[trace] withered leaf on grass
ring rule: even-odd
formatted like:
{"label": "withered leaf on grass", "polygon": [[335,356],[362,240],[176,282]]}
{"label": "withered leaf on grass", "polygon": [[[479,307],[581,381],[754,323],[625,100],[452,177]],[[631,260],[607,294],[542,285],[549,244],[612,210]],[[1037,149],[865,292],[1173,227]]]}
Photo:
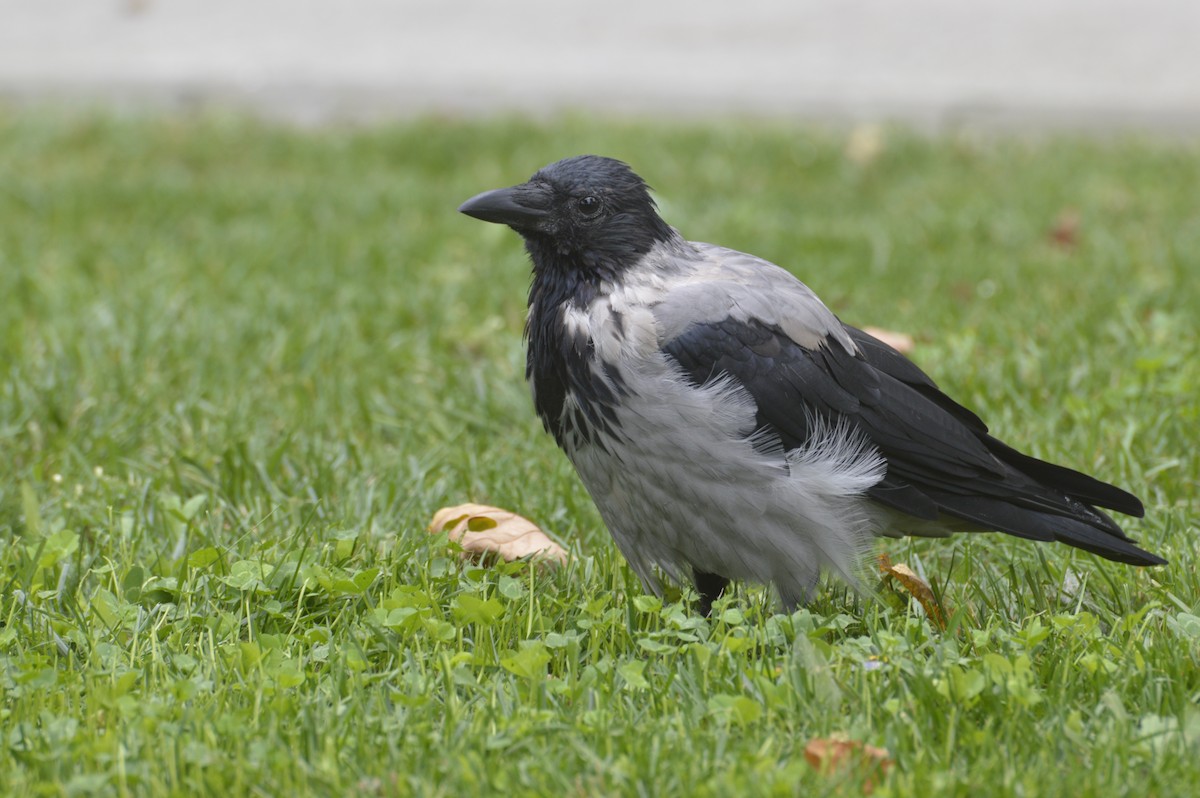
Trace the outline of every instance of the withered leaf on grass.
{"label": "withered leaf on grass", "polygon": [[491,555],[510,561],[528,558],[554,565],[564,565],[568,556],[566,551],[546,535],[537,525],[521,516],[501,508],[470,503],[438,510],[429,524],[428,531],[435,534],[447,530],[451,540],[462,545],[462,558],[481,560]]}
{"label": "withered leaf on grass", "polygon": [[1051,244],[1061,249],[1068,250],[1075,248],[1079,241],[1080,235],[1081,217],[1078,211],[1072,208],[1067,208],[1060,212],[1047,235]]}
{"label": "withered leaf on grass", "polygon": [[887,555],[880,555],[879,560],[880,571],[884,576],[885,580],[894,580],[920,603],[929,619],[940,629],[946,629],[946,619],[942,608],[929,585],[906,565],[902,564],[892,564]]}
{"label": "withered leaf on grass", "polygon": [[914,338],[909,334],[872,326],[863,327],[863,331],[903,354],[909,354],[914,348]]}
{"label": "withered leaf on grass", "polygon": [[889,752],[885,749],[868,745],[839,734],[826,738],[814,738],[806,744],[804,752],[805,758],[809,765],[821,773],[827,775],[849,771],[863,777],[862,790],[863,794],[869,794],[874,790],[876,776],[886,776],[893,763]]}
{"label": "withered leaf on grass", "polygon": [[863,124],[855,127],[850,133],[845,144],[844,153],[846,158],[860,167],[870,166],[883,152],[886,146],[884,131],[880,126],[872,124]]}

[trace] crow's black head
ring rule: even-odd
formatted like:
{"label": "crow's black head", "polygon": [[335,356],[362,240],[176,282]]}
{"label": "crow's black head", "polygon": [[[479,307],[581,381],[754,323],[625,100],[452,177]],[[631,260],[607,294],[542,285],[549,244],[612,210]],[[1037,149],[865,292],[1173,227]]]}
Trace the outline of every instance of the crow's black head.
{"label": "crow's black head", "polygon": [[590,154],[562,160],[542,168],[527,182],[513,187],[486,192],[467,201],[458,210],[477,219],[509,225],[524,238],[537,270],[552,269],[580,270],[610,277],[648,251],[656,241],[667,241],[675,232],[660,218],[645,182],[622,161]]}

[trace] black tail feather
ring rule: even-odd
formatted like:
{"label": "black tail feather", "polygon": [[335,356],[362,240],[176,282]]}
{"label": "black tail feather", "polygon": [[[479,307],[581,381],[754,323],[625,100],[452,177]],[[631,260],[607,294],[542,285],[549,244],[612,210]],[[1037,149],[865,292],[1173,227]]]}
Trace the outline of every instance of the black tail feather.
{"label": "black tail feather", "polygon": [[1019,496],[1009,500],[989,496],[944,494],[932,496],[946,514],[986,529],[1004,532],[1015,536],[1038,541],[1058,541],[1093,553],[1113,561],[1144,566],[1165,564],[1166,560],[1142,549],[1129,539],[1112,519],[1095,508],[1070,501],[1052,512],[1021,505]]}
{"label": "black tail feather", "polygon": [[982,439],[992,453],[1011,466],[1044,486],[1061,491],[1069,496],[1087,504],[1099,506],[1139,518],[1144,516],[1144,506],[1137,497],[1128,492],[1084,474],[1065,467],[1046,462],[1020,452],[990,435],[985,435]]}

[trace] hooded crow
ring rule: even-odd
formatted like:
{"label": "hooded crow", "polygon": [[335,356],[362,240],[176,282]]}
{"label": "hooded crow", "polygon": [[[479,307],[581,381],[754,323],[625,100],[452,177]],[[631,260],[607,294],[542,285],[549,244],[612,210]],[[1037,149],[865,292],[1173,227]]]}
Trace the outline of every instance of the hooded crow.
{"label": "hooded crow", "polygon": [[619,548],[648,589],[659,591],[656,568],[675,581],[693,580],[706,615],[732,579],[774,583],[787,610],[811,598],[823,567],[857,585],[858,563],[876,535],[944,536],[952,532],[995,530],[1038,541],[1059,541],[1116,561],[1142,566],[1166,562],[1135,545],[1099,506],[1141,518],[1144,507],[1134,495],[1081,473],[1032,458],[995,439],[976,415],[944,394],[924,372],[890,346],[839,320],[806,285],[778,266],[743,252],[686,240],[660,217],[645,182],[622,161],[587,154],[549,164],[523,184],[479,194],[458,209],[476,219],[508,225],[523,237],[534,270],[528,300],[526,373],[538,416],[574,465]]}

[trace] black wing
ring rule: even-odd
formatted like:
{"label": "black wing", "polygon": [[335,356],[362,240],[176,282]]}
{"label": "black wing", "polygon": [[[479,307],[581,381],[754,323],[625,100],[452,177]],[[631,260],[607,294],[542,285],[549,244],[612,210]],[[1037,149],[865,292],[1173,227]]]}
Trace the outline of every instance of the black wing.
{"label": "black wing", "polygon": [[814,419],[841,420],[859,429],[887,459],[887,476],[868,493],[877,502],[928,522],[948,516],[982,527],[1036,540],[1058,540],[1114,560],[1138,565],[1161,564],[1164,560],[1137,547],[1108,515],[1096,509],[1096,505],[1141,517],[1143,504],[1130,493],[1074,471],[1026,456],[992,437],[980,418],[945,395],[927,375],[897,351],[854,327],[844,326],[860,351],[853,355],[831,340],[813,350],[799,345],[779,329],[759,322],[730,320],[694,325],[663,347],[698,386],[727,373],[745,387],[757,403],[758,425],[774,432],[789,450],[807,442]]}

